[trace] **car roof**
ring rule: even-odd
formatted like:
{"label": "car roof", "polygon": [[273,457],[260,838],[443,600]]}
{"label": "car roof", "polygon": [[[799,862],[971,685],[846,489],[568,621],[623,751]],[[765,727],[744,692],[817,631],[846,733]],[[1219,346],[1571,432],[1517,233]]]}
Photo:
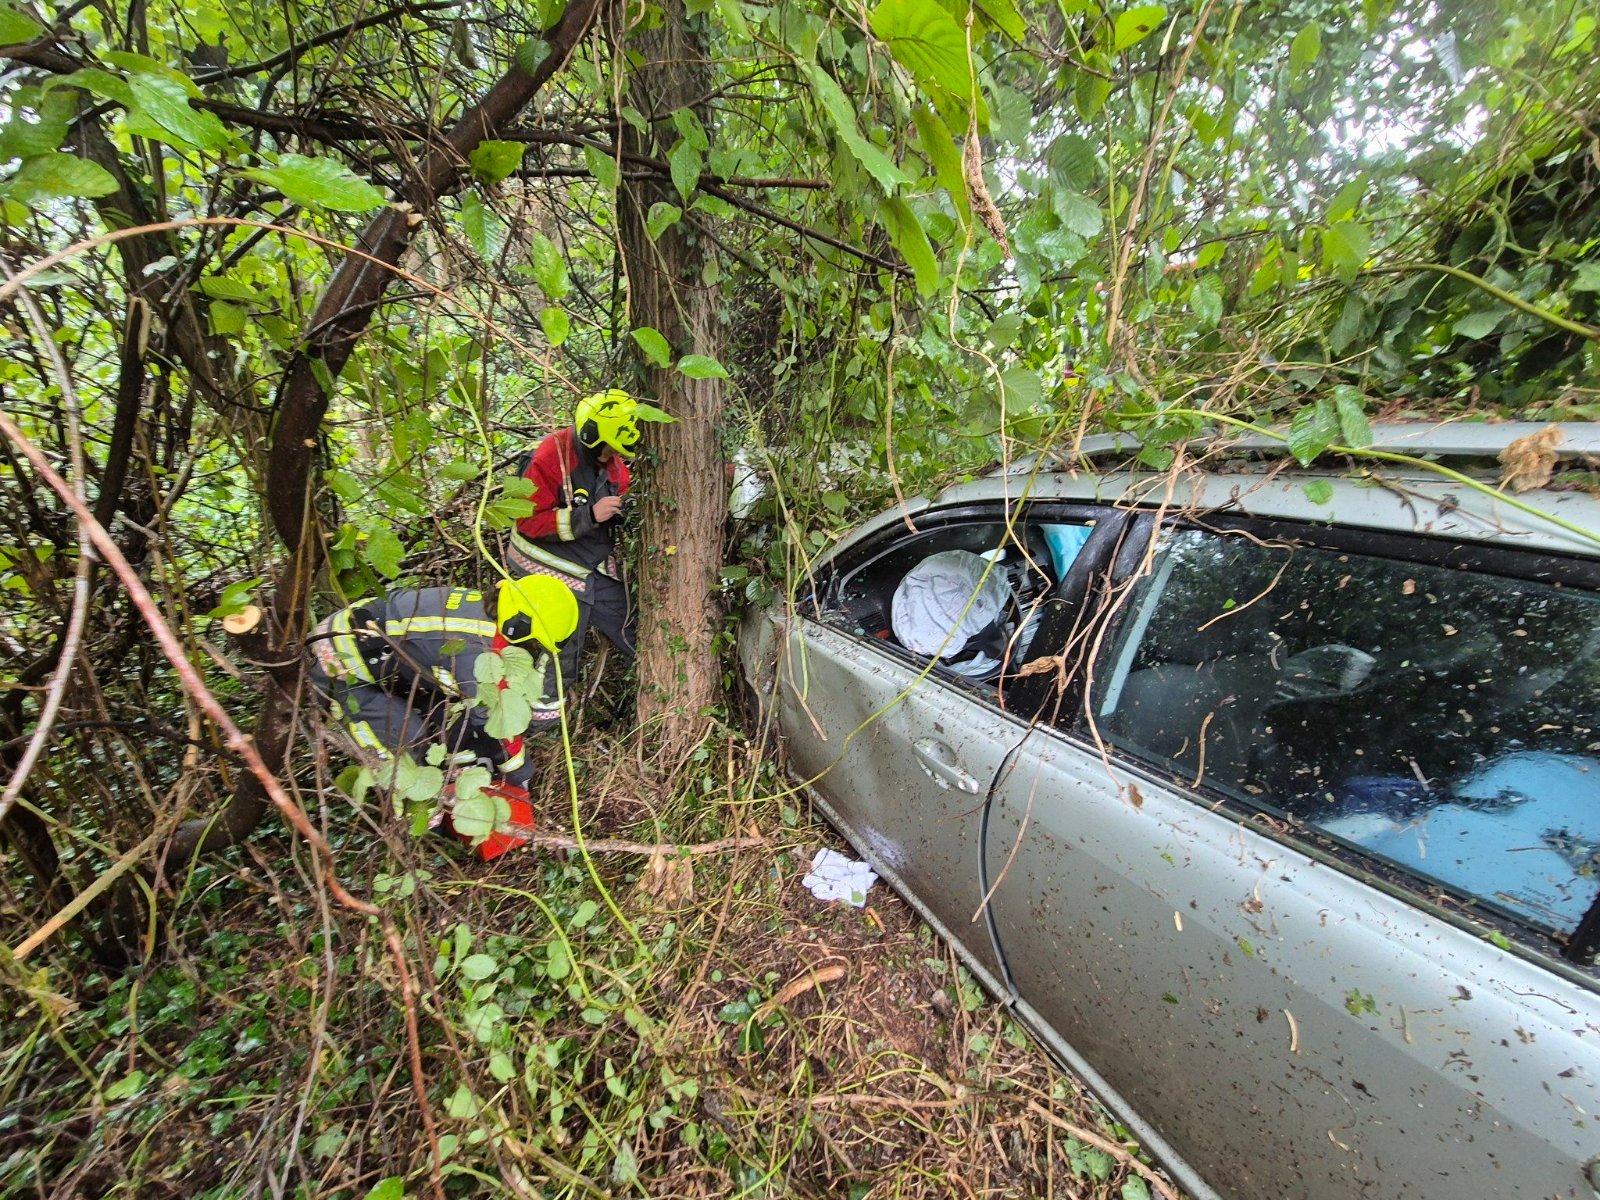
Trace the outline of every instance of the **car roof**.
{"label": "car roof", "polygon": [[[1478,459],[1499,457],[1513,442],[1556,428],[1561,434],[1552,448],[1561,458],[1600,455],[1600,423],[1443,421],[1439,422],[1381,422],[1371,425],[1371,450],[1437,459],[1462,458]],[[1287,455],[1288,426],[1275,426],[1264,434],[1220,428],[1188,444],[1232,455]],[[1113,432],[1085,436],[1078,451],[1079,458],[1090,459],[1134,453],[1142,447],[1142,439],[1130,432]],[[1065,463],[1070,456],[1062,453],[1057,459]]]}
{"label": "car roof", "polygon": [[1550,552],[1600,558],[1600,499],[1582,487],[1540,488],[1512,495],[1494,490],[1499,455],[1518,439],[1559,428],[1561,438],[1551,447],[1559,459],[1587,461],[1588,455],[1600,456],[1600,425],[1584,423],[1462,423],[1381,423],[1374,426],[1372,450],[1424,459],[1458,475],[1453,479],[1415,463],[1392,463],[1329,454],[1305,468],[1290,457],[1282,440],[1257,434],[1207,436],[1184,444],[1187,459],[1170,471],[1158,471],[1132,461],[1142,443],[1130,434],[1114,433],[1084,438],[1079,455],[1029,456],[985,476],[946,488],[931,501],[915,498],[866,524],[857,537],[926,509],[998,500],[1055,500],[1109,503],[1179,513],[1231,512],[1294,521],[1423,534],[1454,540],[1490,542]]}

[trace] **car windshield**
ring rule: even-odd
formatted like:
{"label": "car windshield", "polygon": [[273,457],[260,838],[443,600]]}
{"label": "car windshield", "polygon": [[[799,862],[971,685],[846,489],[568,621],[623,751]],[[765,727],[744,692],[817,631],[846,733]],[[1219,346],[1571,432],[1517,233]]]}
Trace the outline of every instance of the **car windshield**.
{"label": "car windshield", "polygon": [[1600,847],[1600,660],[1600,601],[1591,595],[1535,582],[1190,529],[1171,536],[1131,599],[1091,701],[1094,723],[1107,740],[1164,767],[1187,784],[1211,786],[1269,812],[1315,826],[1334,837],[1546,928],[1570,932],[1595,898]]}

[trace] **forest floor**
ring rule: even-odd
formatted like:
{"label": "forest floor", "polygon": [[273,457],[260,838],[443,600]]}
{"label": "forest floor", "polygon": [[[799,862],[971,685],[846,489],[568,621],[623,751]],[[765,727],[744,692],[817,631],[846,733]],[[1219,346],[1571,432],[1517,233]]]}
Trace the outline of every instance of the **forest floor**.
{"label": "forest floor", "polygon": [[[325,868],[277,827],[191,875],[147,965],[118,975],[86,974],[69,943],[13,979],[0,1033],[0,1197],[393,1200],[437,1194],[452,1196],[1088,1197],[1127,1200],[1176,1195],[1106,1112],[1032,1044],[907,905],[880,883],[863,909],[816,900],[800,883],[816,847],[845,847],[783,784],[771,764],[733,733],[662,782],[619,748],[588,738],[574,774],[583,783],[577,816],[586,839],[702,844],[734,837],[733,847],[665,858],[634,851],[523,850],[487,865],[436,835],[414,840],[370,812],[352,825],[349,800],[327,788],[302,794],[333,839],[340,880],[381,903],[408,946],[430,1130],[416,1095],[401,988],[375,922],[340,909],[329,898]],[[572,830],[574,810],[565,782],[554,772],[540,799],[540,826],[552,835]]]}

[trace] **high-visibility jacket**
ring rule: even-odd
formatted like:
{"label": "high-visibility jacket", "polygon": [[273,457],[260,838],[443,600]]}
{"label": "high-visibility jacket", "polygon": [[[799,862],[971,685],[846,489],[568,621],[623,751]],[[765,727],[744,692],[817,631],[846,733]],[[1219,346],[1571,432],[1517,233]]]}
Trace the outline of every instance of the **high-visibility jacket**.
{"label": "high-visibility jacket", "polygon": [[[363,599],[323,620],[308,640],[316,662],[329,679],[351,686],[374,686],[420,710],[478,698],[476,667],[481,655],[499,652],[508,644],[486,608],[483,594],[473,589],[438,587],[413,590],[394,590],[382,599]],[[532,718],[525,732],[504,740],[490,737],[484,730],[489,714],[484,705],[473,703],[447,722],[446,745],[457,758],[486,758],[508,775],[521,767],[525,757],[524,737],[559,728],[560,703],[553,660],[543,648],[529,642],[537,673]]]}
{"label": "high-visibility jacket", "polygon": [[544,438],[531,457],[522,475],[534,483],[533,514],[519,520],[511,538],[510,564],[521,572],[556,575],[580,591],[582,582],[612,554],[617,521],[595,522],[589,507],[606,495],[626,496],[631,480],[629,466],[617,455],[602,465],[594,452],[579,443],[570,425]]}

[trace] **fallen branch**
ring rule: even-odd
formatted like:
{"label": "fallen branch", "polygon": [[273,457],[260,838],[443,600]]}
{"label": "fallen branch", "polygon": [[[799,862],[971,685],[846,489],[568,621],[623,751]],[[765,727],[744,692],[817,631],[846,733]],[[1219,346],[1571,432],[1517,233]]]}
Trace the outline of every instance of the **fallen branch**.
{"label": "fallen branch", "polygon": [[11,950],[12,959],[20,962],[79,915],[99,896],[150,852],[162,835],[159,831],[152,834],[122,855],[72,900],[35,931]]}
{"label": "fallen branch", "polygon": [[848,974],[847,964],[838,963],[827,967],[809,968],[801,975],[786,985],[760,1006],[757,1015],[763,1018],[775,1010],[786,1005],[805,992],[842,979]]}
{"label": "fallen branch", "polygon": [[531,833],[525,836],[529,845],[545,849],[575,850],[586,847],[590,853],[624,853],[661,856],[668,858],[706,854],[770,844],[765,837],[731,837],[700,844],[678,844],[670,843],[650,844],[608,839],[584,839],[582,843],[572,837],[565,835]]}

